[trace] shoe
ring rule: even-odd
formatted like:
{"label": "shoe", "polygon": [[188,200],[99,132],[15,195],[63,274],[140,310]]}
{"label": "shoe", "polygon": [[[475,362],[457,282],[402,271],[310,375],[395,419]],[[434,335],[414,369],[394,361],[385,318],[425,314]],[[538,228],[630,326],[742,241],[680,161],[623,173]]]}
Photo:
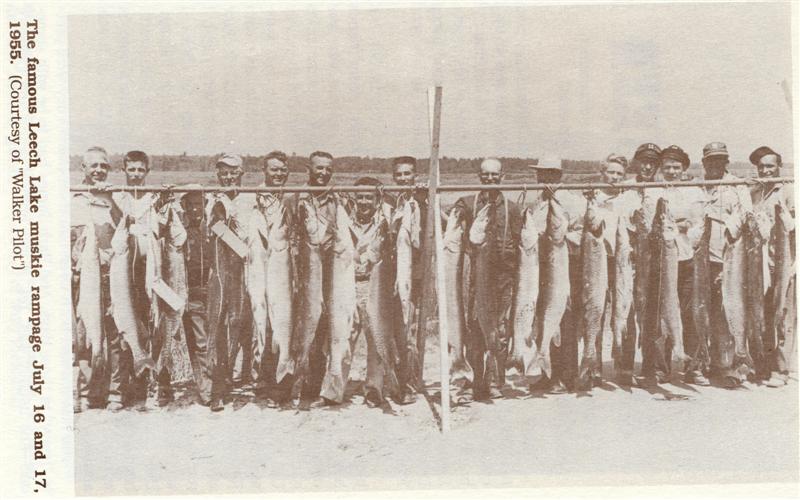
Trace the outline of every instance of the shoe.
{"label": "shoe", "polygon": [[546,376],[542,376],[539,380],[529,386],[529,390],[532,392],[547,392],[551,388],[553,384],[551,380]]}
{"label": "shoe", "polygon": [[564,394],[568,393],[568,390],[564,383],[559,381],[554,384],[551,385],[551,386],[547,392],[550,394]]}
{"label": "shoe", "polygon": [[172,392],[168,390],[159,390],[158,395],[156,401],[156,407],[167,407],[174,400]]}
{"label": "shoe", "polygon": [[369,391],[364,398],[364,402],[368,408],[377,408],[383,405],[384,401],[382,399],[377,393],[376,391]]}
{"label": "shoe", "polygon": [[708,378],[706,378],[700,370],[694,370],[686,373],[686,374],[684,379],[686,383],[701,386],[710,386],[710,382]]}
{"label": "shoe", "polygon": [[106,409],[110,411],[116,412],[121,410],[125,407],[124,406],[121,402],[117,401],[109,401],[106,405]]}
{"label": "shoe", "polygon": [[504,397],[502,392],[496,387],[490,387],[488,390],[488,398],[491,399],[501,399]]}
{"label": "shoe", "polygon": [[76,413],[87,411],[90,407],[89,403],[88,398],[82,397],[74,401],[73,406],[73,411]]}
{"label": "shoe", "polygon": [[631,387],[637,384],[636,380],[632,372],[628,371],[620,371],[616,378],[618,385],[627,387]]}
{"label": "shoe", "polygon": [[771,377],[764,383],[767,387],[776,388],[784,387],[788,383],[785,377],[778,374],[771,374]]}
{"label": "shoe", "polygon": [[209,405],[209,407],[212,412],[219,412],[223,410],[224,408],[224,403],[222,398],[217,397],[212,399]]}
{"label": "shoe", "polygon": [[413,404],[416,400],[416,395],[410,391],[406,391],[401,394],[396,398],[395,397],[395,402],[400,405],[406,405]]}
{"label": "shoe", "polygon": [[268,408],[275,409],[280,407],[279,403],[272,398],[270,397],[266,397],[265,400],[265,406]]}
{"label": "shoe", "polygon": [[314,409],[324,408],[324,407],[333,405],[335,403],[323,397],[318,397],[317,399],[303,403],[301,403],[300,408],[301,410],[308,411]]}
{"label": "shoe", "polygon": [[599,387],[603,385],[603,381],[602,376],[598,375],[594,374],[596,375],[592,375],[590,379],[592,387]]}
{"label": "shoe", "polygon": [[741,387],[742,383],[741,379],[737,377],[733,376],[724,376],[721,380],[721,384],[723,388],[730,389],[735,389]]}

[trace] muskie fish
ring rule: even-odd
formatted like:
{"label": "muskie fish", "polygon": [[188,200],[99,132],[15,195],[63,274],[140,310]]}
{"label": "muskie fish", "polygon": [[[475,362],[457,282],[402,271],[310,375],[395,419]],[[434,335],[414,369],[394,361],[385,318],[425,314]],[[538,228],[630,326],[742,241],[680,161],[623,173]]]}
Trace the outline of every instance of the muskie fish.
{"label": "muskie fish", "polygon": [[470,240],[474,246],[473,259],[472,263],[474,279],[472,286],[474,290],[473,307],[473,313],[477,320],[484,337],[485,346],[496,346],[499,334],[498,293],[495,276],[499,254],[496,243],[494,215],[493,205],[487,204],[479,210],[474,219],[470,231]]}
{"label": "muskie fish", "polygon": [[351,354],[355,342],[354,328],[357,312],[357,304],[355,274],[355,247],[350,218],[343,205],[337,203],[336,214],[332,272],[332,285],[330,289],[330,296],[326,297],[326,302],[329,306],[330,338],[330,346],[327,369],[323,381],[320,396],[338,403],[342,403],[349,374]]}
{"label": "muskie fish", "polygon": [[603,235],[605,224],[599,214],[594,200],[590,199],[587,205],[581,242],[581,280],[582,288],[580,298],[581,326],[580,331],[583,336],[584,344],[584,353],[582,358],[579,379],[584,380],[592,376],[601,369],[597,344],[601,342],[604,323],[604,315],[608,286],[608,271],[607,254]]}
{"label": "muskie fish", "polygon": [[534,326],[535,316],[539,291],[539,233],[534,221],[534,217],[530,209],[526,209],[523,215],[523,223],[520,234],[519,259],[513,308],[513,345],[506,365],[516,367],[519,373],[531,377],[537,377],[541,375],[541,365],[535,362],[538,358]]}
{"label": "muskie fish", "polygon": [[697,337],[697,352],[690,353],[694,369],[703,370],[709,367],[711,361],[708,346],[708,334],[712,331],[709,313],[711,292],[710,274],[709,245],[712,232],[712,220],[706,216],[704,224],[704,230],[693,257],[692,294],[691,300],[692,316]]}
{"label": "muskie fish", "polygon": [[112,314],[118,331],[130,348],[133,357],[134,371],[138,377],[146,368],[155,369],[155,364],[142,345],[142,333],[137,322],[133,301],[132,280],[129,255],[129,233],[127,221],[121,221],[117,227],[111,242],[111,247],[113,252],[110,265],[110,290]]}
{"label": "muskie fish", "polygon": [[278,355],[278,359],[276,371],[276,382],[280,383],[286,375],[291,375],[294,371],[294,362],[290,351],[293,313],[292,294],[292,260],[289,242],[289,225],[285,207],[281,205],[271,211],[267,209],[266,217],[268,228],[266,259],[266,274],[268,281],[268,286],[266,291],[268,316],[271,333],[271,352]]}
{"label": "muskie fish", "polygon": [[560,346],[560,327],[570,294],[570,285],[567,273],[569,266],[569,257],[566,239],[568,227],[568,218],[565,210],[558,201],[551,197],[548,202],[548,210],[545,233],[540,237],[540,286],[538,312],[535,319],[536,327],[536,334],[539,341],[538,355],[540,364],[546,375],[550,378],[552,373],[550,353],[550,342],[554,342],[556,346]]}
{"label": "muskie fish", "polygon": [[248,239],[248,252],[245,261],[245,287],[249,298],[253,322],[253,342],[252,347],[254,371],[259,372],[266,349],[268,326],[267,297],[267,272],[266,267],[268,226],[260,206],[252,216],[250,221]]}
{"label": "muskie fish", "polygon": [[[633,249],[635,253],[634,298],[634,304],[639,346],[643,346],[643,333],[645,329],[646,303],[649,291],[650,259],[650,247],[649,240],[652,227],[653,215],[645,206],[634,211],[631,219],[634,230]],[[626,350],[626,361],[632,368],[635,355],[635,344],[631,353]],[[636,336],[637,332],[627,332]],[[632,347],[626,344],[626,349]],[[635,337],[632,341],[636,341]]]}
{"label": "muskie fish", "polygon": [[323,272],[321,250],[321,244],[327,232],[327,226],[326,221],[320,219],[311,201],[304,199],[298,202],[298,215],[302,223],[298,252],[297,264],[298,306],[295,310],[296,315],[295,328],[292,337],[292,343],[294,352],[296,381],[294,392],[298,393],[305,379],[309,376],[309,362],[312,345],[323,309]]}
{"label": "muskie fish", "polygon": [[[402,308],[402,320],[404,327],[404,336],[407,340],[408,352],[408,370],[411,375],[419,373],[419,353],[417,347],[416,330],[413,325],[414,321],[414,307],[412,301],[412,280],[413,250],[414,244],[419,242],[420,234],[420,211],[415,201],[409,200],[403,204],[399,215],[401,219],[396,238],[396,291]],[[416,381],[415,386],[420,382]]]}
{"label": "muskie fish", "polygon": [[174,207],[167,208],[166,227],[166,233],[163,243],[162,270],[161,274],[165,283],[183,303],[176,310],[167,304],[162,308],[161,320],[158,330],[158,341],[154,341],[153,356],[157,356],[156,373],[160,372],[162,368],[166,368],[171,375],[174,382],[191,380],[193,373],[185,335],[181,335],[182,320],[188,298],[188,288],[185,258],[183,248],[187,238],[187,234]]}
{"label": "muskie fish", "polygon": [[464,255],[463,240],[465,222],[463,216],[463,211],[455,206],[450,212],[447,219],[443,240],[444,285],[446,290],[444,307],[450,330],[448,334],[448,340],[450,359],[451,375],[454,380],[461,378],[471,378],[471,370],[465,358],[465,346],[464,342],[466,331],[464,311],[463,276]]}
{"label": "muskie fish", "polygon": [[396,394],[400,388],[397,377],[396,370],[397,347],[396,341],[403,327],[397,320],[400,308],[399,302],[394,294],[395,270],[392,260],[392,249],[388,232],[388,223],[384,220],[378,227],[369,247],[370,259],[374,264],[370,273],[368,287],[369,293],[366,304],[366,312],[371,334],[383,369],[384,388],[378,388],[382,398],[385,387],[389,394]]}
{"label": "muskie fish", "polygon": [[612,301],[612,309],[611,326],[613,334],[613,354],[616,362],[621,362],[623,351],[623,339],[627,338],[630,334],[627,330],[633,298],[634,276],[633,249],[631,245],[627,217],[621,216],[618,221],[615,241],[614,264],[613,272],[614,280],[614,289],[611,297]]}
{"label": "muskie fish", "polygon": [[[789,225],[790,216],[783,205],[776,204],[774,222],[770,236],[770,243],[773,259],[773,268],[771,276],[772,292],[770,299],[770,308],[772,312],[767,338],[771,348],[783,347],[787,337],[787,333],[794,329],[792,305],[794,301],[793,297],[789,295],[790,283],[793,274],[792,267],[794,257],[791,248]],[[785,366],[778,368],[786,370]]]}
{"label": "muskie fish", "polygon": [[92,369],[102,370],[103,365],[106,358],[106,340],[102,325],[104,311],[101,293],[101,272],[97,242],[94,224],[88,223],[84,232],[85,242],[79,260],[80,275],[78,300],[76,308],[76,320],[79,328],[78,335],[80,349],[87,349],[91,354],[91,365]]}
{"label": "muskie fish", "polygon": [[669,211],[667,199],[659,198],[650,236],[650,251],[649,290],[646,303],[644,340],[649,347],[654,369],[665,375],[671,371],[665,350],[667,338],[672,341],[671,362],[682,362],[686,360],[683,344],[683,335],[678,294],[678,252],[677,241],[678,229]]}
{"label": "muskie fish", "polygon": [[753,363],[748,351],[746,333],[746,277],[747,257],[742,227],[733,235],[730,230],[725,231],[727,240],[723,253],[722,280],[722,291],[723,307],[729,334],[733,340],[734,347],[732,361],[730,357],[730,349],[722,348],[721,368],[732,368],[743,379],[752,369]]}
{"label": "muskie fish", "polygon": [[745,217],[743,234],[745,251],[745,301],[746,305],[745,318],[745,331],[750,353],[758,370],[763,373],[765,368],[764,362],[763,338],[765,327],[764,304],[764,246],[765,240],[760,231],[754,214],[750,211]]}

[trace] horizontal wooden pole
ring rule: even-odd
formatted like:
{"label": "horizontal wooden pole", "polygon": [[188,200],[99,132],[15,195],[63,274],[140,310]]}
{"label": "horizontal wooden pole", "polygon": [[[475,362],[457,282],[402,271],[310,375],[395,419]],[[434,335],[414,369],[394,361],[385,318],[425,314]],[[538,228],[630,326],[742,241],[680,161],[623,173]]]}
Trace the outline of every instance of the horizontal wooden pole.
{"label": "horizontal wooden pole", "polygon": [[[533,183],[529,184],[462,184],[440,185],[436,188],[436,192],[496,191],[536,191],[549,189],[558,190],[621,189],[621,190],[649,188],[752,185],[767,184],[792,183],[796,181],[792,176],[766,179],[754,178],[741,179],[680,181],[671,183],[659,181],[624,184],[612,184],[600,182],[548,184]],[[164,191],[183,192],[225,192],[229,191],[243,193],[288,193],[361,192],[374,192],[380,190],[386,192],[406,192],[426,188],[425,184],[414,186],[386,185],[378,186],[359,186],[345,185],[323,186],[291,186],[277,187],[255,186],[246,187],[200,186],[157,186],[153,185],[133,186],[110,185],[103,188],[84,185],[70,187],[70,192],[89,192],[93,191],[116,192],[160,192]]]}

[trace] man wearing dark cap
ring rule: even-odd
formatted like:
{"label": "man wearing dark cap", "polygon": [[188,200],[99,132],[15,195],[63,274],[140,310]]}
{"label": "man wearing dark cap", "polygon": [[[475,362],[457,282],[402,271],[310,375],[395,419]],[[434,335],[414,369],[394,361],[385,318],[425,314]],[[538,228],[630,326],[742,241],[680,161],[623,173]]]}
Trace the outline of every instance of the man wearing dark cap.
{"label": "man wearing dark cap", "polygon": [[661,163],[661,149],[655,143],[646,143],[639,146],[635,152],[632,163],[632,170],[637,174],[632,182],[649,182],[654,180],[655,175],[659,168]]}
{"label": "man wearing dark cap", "polygon": [[[662,198],[666,200],[672,217],[679,231],[676,239],[678,250],[678,290],[683,328],[684,350],[693,359],[686,369],[686,381],[700,385],[710,384],[703,372],[708,370],[707,347],[699,345],[695,329],[691,306],[693,259],[694,253],[693,242],[691,238],[702,224],[703,211],[705,204],[705,194],[700,187],[683,187],[679,188],[668,186],[664,188],[644,189],[644,203],[648,209],[647,213],[654,213],[658,199]],[[691,165],[688,155],[680,146],[672,145],[662,150],[660,160],[660,175],[662,180],[668,183],[681,181],[683,172]],[[664,352],[670,352],[671,346],[667,345]]]}
{"label": "man wearing dark cap", "polygon": [[790,231],[794,230],[794,216],[795,212],[792,185],[769,183],[770,178],[780,177],[782,162],[782,156],[769,147],[761,146],[751,153],[749,160],[757,169],[758,178],[764,181],[751,188],[753,211],[761,233],[764,238],[769,258],[769,273],[765,273],[765,282],[770,285],[765,294],[765,316],[769,330],[765,336],[765,345],[771,354],[766,361],[766,366],[758,367],[756,376],[767,379],[765,383],[768,387],[781,387],[787,384],[788,376],[789,357],[794,355],[792,339],[784,339],[782,344],[777,341],[778,337],[771,320],[776,314],[769,308],[773,302],[771,298],[775,290],[771,284],[772,266],[772,249],[769,243],[769,238],[774,222],[776,205],[781,205],[786,213],[792,215],[788,218]]}
{"label": "man wearing dark cap", "polygon": [[[751,196],[746,186],[711,185],[705,187],[705,200],[704,215],[712,220],[711,235],[709,243],[711,291],[710,309],[709,314],[712,327],[711,356],[712,370],[721,377],[722,383],[727,387],[738,387],[746,378],[747,366],[733,366],[731,361],[734,357],[734,345],[729,340],[730,335],[725,318],[721,287],[721,279],[723,251],[726,243],[725,230],[737,235],[742,223],[743,214],[752,210]],[[738,178],[727,171],[729,160],[726,144],[719,142],[711,142],[704,147],[702,161],[706,180],[734,180]],[[701,232],[699,225],[696,232]]]}

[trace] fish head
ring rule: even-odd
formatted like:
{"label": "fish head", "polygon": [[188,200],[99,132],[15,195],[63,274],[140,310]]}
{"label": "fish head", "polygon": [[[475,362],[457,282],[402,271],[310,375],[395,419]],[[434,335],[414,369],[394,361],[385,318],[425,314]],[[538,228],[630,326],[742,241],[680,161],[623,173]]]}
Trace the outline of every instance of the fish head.
{"label": "fish head", "polygon": [[539,232],[535,223],[535,217],[533,212],[530,208],[524,210],[522,227],[520,233],[520,245],[523,249],[528,250],[532,249],[538,244],[539,236]]}
{"label": "fish head", "polygon": [[131,221],[131,217],[123,216],[120,220],[115,230],[110,243],[113,252],[117,254],[124,252],[128,249],[130,232],[129,231],[129,226]]}
{"label": "fish head", "polygon": [[462,209],[456,206],[451,209],[448,215],[443,240],[444,247],[451,251],[457,252],[462,243],[464,228],[464,214]]}
{"label": "fish head", "polygon": [[656,204],[655,215],[653,221],[653,228],[658,228],[661,232],[664,238],[668,240],[677,238],[678,233],[678,229],[669,209],[669,202],[664,198],[659,198]]}
{"label": "fish head", "polygon": [[474,218],[471,230],[478,232],[482,234],[485,233],[487,227],[489,222],[489,215],[491,204],[486,204],[478,211]]}
{"label": "fish head", "polygon": [[311,203],[306,200],[302,200],[299,205],[299,209],[308,242],[314,245],[320,244],[323,238],[325,231],[325,225],[320,219],[316,209]]}
{"label": "fish head", "polygon": [[338,254],[354,248],[355,242],[355,237],[352,230],[352,222],[343,204],[337,204],[336,209],[335,232],[334,252]]}
{"label": "fish head", "polygon": [[548,211],[546,225],[546,232],[552,241],[557,242],[563,241],[566,237],[569,221],[564,207],[557,201],[555,197],[551,197],[548,201]]}
{"label": "fish head", "polygon": [[790,221],[791,217],[790,215],[782,203],[775,203],[775,225],[780,224],[780,231],[788,231],[787,228],[790,227]]}
{"label": "fish head", "polygon": [[595,200],[592,198],[588,200],[586,211],[584,217],[584,230],[596,237],[601,237],[605,227],[605,222],[602,216]]}

